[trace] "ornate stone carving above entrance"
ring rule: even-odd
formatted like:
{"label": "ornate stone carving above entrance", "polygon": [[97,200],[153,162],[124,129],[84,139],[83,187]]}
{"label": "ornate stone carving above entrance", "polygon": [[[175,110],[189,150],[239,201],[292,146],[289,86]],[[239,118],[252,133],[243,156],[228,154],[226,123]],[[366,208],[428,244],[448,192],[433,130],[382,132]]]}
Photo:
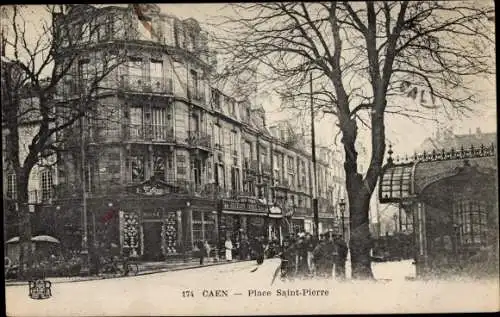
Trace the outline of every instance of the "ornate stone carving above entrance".
{"label": "ornate stone carving above entrance", "polygon": [[133,193],[146,196],[161,196],[172,193],[187,193],[187,190],[179,186],[172,184],[159,180],[153,178],[137,185],[132,185],[127,187],[127,191]]}

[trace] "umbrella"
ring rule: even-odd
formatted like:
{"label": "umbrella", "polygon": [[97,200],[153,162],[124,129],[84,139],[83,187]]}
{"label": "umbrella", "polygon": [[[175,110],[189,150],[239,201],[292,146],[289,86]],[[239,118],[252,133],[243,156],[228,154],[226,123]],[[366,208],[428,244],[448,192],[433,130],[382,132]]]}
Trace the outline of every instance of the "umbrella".
{"label": "umbrella", "polygon": [[39,242],[46,242],[59,244],[60,242],[59,240],[51,236],[45,235],[40,235],[32,238],[32,241]]}
{"label": "umbrella", "polygon": [[18,243],[20,239],[17,235],[16,237],[14,237],[6,241],[6,243]]}

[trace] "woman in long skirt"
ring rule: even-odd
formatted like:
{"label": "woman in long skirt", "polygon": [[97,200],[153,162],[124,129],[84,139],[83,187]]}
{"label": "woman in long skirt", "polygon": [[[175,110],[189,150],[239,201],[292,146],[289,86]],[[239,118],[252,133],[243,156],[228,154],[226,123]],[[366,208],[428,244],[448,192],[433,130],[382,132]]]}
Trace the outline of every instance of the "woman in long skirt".
{"label": "woman in long skirt", "polygon": [[233,247],[232,242],[228,237],[225,242],[225,252],[226,260],[228,261],[232,261],[232,249]]}

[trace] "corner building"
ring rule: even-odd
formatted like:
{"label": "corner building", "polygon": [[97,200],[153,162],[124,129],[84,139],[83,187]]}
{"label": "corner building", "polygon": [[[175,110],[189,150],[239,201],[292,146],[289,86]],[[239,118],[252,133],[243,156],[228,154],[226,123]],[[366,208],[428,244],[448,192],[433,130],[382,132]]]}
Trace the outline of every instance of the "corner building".
{"label": "corner building", "polygon": [[[304,230],[304,219],[312,219],[311,202],[312,189],[310,156],[297,139],[287,140],[285,135],[273,135],[267,126],[264,109],[244,100],[236,100],[210,85],[213,55],[208,50],[207,37],[195,19],[182,20],[160,12],[156,5],[148,5],[147,15],[150,19],[152,32],[138,19],[133,8],[110,6],[98,9],[88,5],[77,5],[72,8],[102,17],[102,27],[97,34],[82,40],[92,53],[89,58],[80,60],[58,91],[58,99],[62,104],[78,97],[78,92],[85,88],[85,73],[90,71],[103,52],[127,52],[127,62],[121,65],[102,82],[96,110],[84,123],[65,135],[66,151],[55,172],[54,193],[50,204],[37,213],[36,218],[51,222],[52,234],[58,237],[66,249],[78,249],[82,243],[82,183],[86,186],[87,226],[90,246],[115,243],[126,254],[138,255],[142,260],[162,260],[172,257],[189,255],[197,241],[204,240],[221,249],[226,238],[230,237],[236,245],[244,235],[251,239],[260,236],[280,240],[291,231]],[[330,200],[325,206],[325,213],[332,213],[334,201]],[[80,129],[84,130],[84,143],[80,142]]]}

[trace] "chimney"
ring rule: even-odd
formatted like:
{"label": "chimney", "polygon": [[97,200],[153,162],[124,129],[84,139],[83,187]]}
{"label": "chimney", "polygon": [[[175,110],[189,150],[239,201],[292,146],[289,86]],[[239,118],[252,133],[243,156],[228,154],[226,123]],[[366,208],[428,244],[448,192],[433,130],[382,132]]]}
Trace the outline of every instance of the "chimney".
{"label": "chimney", "polygon": [[476,134],[479,135],[481,134],[481,131],[479,127],[477,127],[476,130]]}

